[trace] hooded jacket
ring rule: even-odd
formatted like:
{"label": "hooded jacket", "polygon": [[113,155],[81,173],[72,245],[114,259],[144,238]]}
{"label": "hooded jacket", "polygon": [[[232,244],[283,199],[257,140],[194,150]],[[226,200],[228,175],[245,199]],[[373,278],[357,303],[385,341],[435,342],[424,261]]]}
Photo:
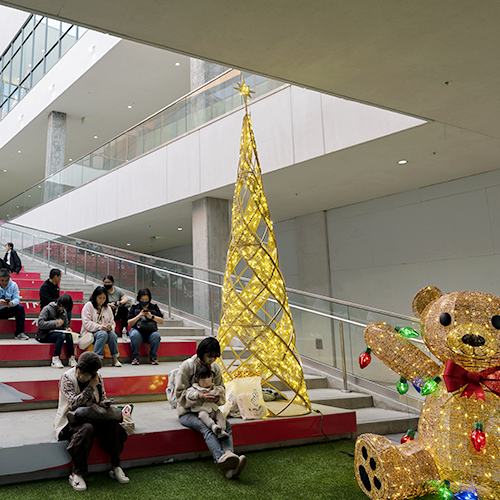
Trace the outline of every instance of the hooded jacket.
{"label": "hooded jacket", "polygon": [[[65,330],[69,328],[69,323],[66,310],[59,310],[56,302],[51,302],[41,310],[38,320],[38,331],[35,338],[39,341],[43,341],[50,331],[55,330]],[[63,325],[59,326],[57,324],[57,319],[63,319]]]}
{"label": "hooded jacket", "polygon": [[[13,306],[19,305],[20,301],[19,289],[16,283],[10,279],[6,287],[4,288],[0,287],[0,299],[9,300],[12,302]],[[8,306],[0,306],[0,310],[5,308]]]}

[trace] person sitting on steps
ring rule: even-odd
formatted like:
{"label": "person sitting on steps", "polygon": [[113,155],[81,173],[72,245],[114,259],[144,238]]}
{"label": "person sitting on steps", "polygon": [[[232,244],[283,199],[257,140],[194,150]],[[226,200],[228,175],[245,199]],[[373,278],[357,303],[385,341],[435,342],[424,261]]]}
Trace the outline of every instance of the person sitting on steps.
{"label": "person sitting on steps", "polygon": [[51,366],[54,368],[63,368],[60,356],[64,342],[66,342],[66,345],[69,367],[75,367],[77,364],[74,354],[73,336],[69,326],[68,312],[72,311],[73,303],[72,297],[67,294],[63,294],[57,301],[52,302],[45,306],[40,313],[38,321],[38,331],[36,335],[36,340],[41,343],[55,343],[55,347],[52,358]]}
{"label": "person sitting on steps", "polygon": [[108,296],[109,305],[113,311],[115,321],[120,320],[122,328],[121,332],[124,339],[127,337],[127,322],[129,309],[130,305],[129,300],[122,289],[114,285],[114,277],[111,275],[106,275],[103,279],[103,285],[107,292]]}
{"label": "person sitting on steps", "polygon": [[3,267],[0,271],[0,319],[7,319],[15,316],[16,326],[14,336],[15,339],[20,340],[27,340],[30,338],[25,333],[25,311],[24,307],[20,302],[20,298],[18,285],[11,279],[11,271]]}
{"label": "person sitting on steps", "polygon": [[6,252],[3,260],[4,264],[4,267],[17,274],[21,272],[22,268],[22,264],[20,259],[17,253],[14,249],[14,243],[10,242],[6,244]]}
{"label": "person sitting on steps", "polygon": [[88,472],[88,457],[93,446],[94,438],[98,438],[99,443],[105,452],[109,454],[111,461],[110,477],[122,484],[126,484],[130,481],[120,466],[120,456],[124,448],[124,444],[127,439],[127,434],[125,430],[117,421],[105,420],[95,422],[69,423],[67,416],[68,412],[78,408],[95,404],[105,407],[109,407],[110,401],[106,399],[103,381],[98,371],[102,366],[101,358],[95,353],[87,351],[81,354],[77,365],[63,374],[59,384],[59,403],[54,425],[55,436],[58,441],[66,440],[70,442],[66,450],[71,455],[73,472],[69,477],[70,484],[77,491],[85,491],[87,487],[84,478]]}

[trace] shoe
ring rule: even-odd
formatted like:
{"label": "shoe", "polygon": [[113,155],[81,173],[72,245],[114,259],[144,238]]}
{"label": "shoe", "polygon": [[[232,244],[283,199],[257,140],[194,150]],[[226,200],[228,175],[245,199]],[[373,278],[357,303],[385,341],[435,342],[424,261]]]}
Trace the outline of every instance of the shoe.
{"label": "shoe", "polygon": [[130,480],[125,474],[121,467],[117,467],[113,470],[110,470],[109,473],[110,477],[114,479],[121,484],[126,484],[130,482]]}
{"label": "shoe", "polygon": [[237,469],[239,466],[239,457],[232,452],[228,451],[218,460],[218,466],[220,470],[226,472],[233,469]]}
{"label": "shoe", "polygon": [[159,365],[159,363],[157,359],[151,359],[150,362],[153,365]]}
{"label": "shoe", "polygon": [[85,491],[87,488],[86,484],[82,476],[75,474],[69,476],[69,482],[73,488],[77,491]]}
{"label": "shoe", "polygon": [[222,431],[222,428],[216,424],[214,423],[211,428],[212,431],[218,438]]}
{"label": "shoe", "polygon": [[122,367],[122,365],[118,358],[113,358],[112,365],[114,367]]}
{"label": "shoe", "polygon": [[140,363],[139,364],[139,359],[135,358],[134,358],[131,363],[133,365],[139,365]]}
{"label": "shoe", "polygon": [[247,460],[245,455],[241,455],[239,458],[239,465],[234,469],[228,470],[226,473],[226,478],[231,479],[237,479],[245,467],[246,466],[246,462]]}
{"label": "shoe", "polygon": [[52,358],[51,367],[56,368],[64,368],[64,367],[59,357],[57,356],[53,356]]}
{"label": "shoe", "polygon": [[24,333],[20,333],[14,336],[16,337],[13,337],[17,340],[29,340],[29,337]]}
{"label": "shoe", "polygon": [[77,366],[77,361],[74,356],[71,356],[69,359],[69,366],[72,368]]}

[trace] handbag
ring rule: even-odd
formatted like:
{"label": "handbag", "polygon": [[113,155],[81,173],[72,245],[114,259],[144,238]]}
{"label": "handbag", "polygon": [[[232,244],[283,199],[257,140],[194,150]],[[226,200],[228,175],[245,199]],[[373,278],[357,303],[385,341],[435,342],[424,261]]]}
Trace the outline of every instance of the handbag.
{"label": "handbag", "polygon": [[83,350],[87,349],[90,345],[94,343],[94,338],[93,333],[89,332],[88,332],[78,338],[78,345],[81,350]]}
{"label": "handbag", "polygon": [[142,317],[136,324],[135,328],[141,333],[149,334],[154,332],[157,331],[157,324],[154,320],[146,318],[147,317]]}
{"label": "handbag", "polygon": [[70,424],[87,423],[91,423],[101,421],[115,421],[119,423],[123,422],[123,415],[121,410],[115,406],[110,406],[107,408],[94,404],[93,405],[80,407],[67,413],[67,417]]}

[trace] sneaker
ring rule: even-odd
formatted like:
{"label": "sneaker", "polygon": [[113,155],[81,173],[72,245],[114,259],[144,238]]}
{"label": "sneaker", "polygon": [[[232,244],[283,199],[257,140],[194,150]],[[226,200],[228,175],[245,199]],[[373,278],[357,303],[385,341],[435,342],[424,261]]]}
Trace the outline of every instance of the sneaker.
{"label": "sneaker", "polygon": [[125,474],[121,467],[117,467],[113,470],[110,470],[109,473],[110,477],[114,479],[121,484],[126,484],[130,482],[130,480]]}
{"label": "sneaker", "polygon": [[245,467],[246,465],[246,456],[242,454],[239,458],[239,463],[237,467],[237,468],[229,470],[226,473],[226,478],[231,479],[237,479]]}
{"label": "sneaker", "polygon": [[112,365],[114,367],[122,367],[122,365],[118,358],[113,358]]}
{"label": "sneaker", "polygon": [[225,431],[221,429],[221,431],[219,435],[217,436],[220,441],[223,441],[229,439],[230,435]]}
{"label": "sneaker", "polygon": [[218,465],[219,469],[225,472],[233,469],[237,469],[239,466],[239,457],[232,452],[226,451],[218,461]]}
{"label": "sneaker", "polygon": [[159,365],[159,363],[157,359],[151,359],[150,362],[153,365]]}
{"label": "sneaker", "polygon": [[14,336],[16,337],[13,337],[17,340],[29,340],[29,337],[24,333],[20,333]]}
{"label": "sneaker", "polygon": [[211,428],[212,431],[218,438],[222,431],[222,428],[215,423],[214,423]]}
{"label": "sneaker", "polygon": [[72,368],[77,366],[77,359],[76,361],[75,356],[71,356],[69,359],[69,366]]}
{"label": "sneaker", "polygon": [[87,488],[86,484],[82,476],[75,474],[69,476],[69,482],[73,488],[77,491],[85,491]]}
{"label": "sneaker", "polygon": [[140,363],[139,364],[139,359],[135,358],[134,358],[131,363],[133,365],[139,365]]}
{"label": "sneaker", "polygon": [[57,356],[53,356],[52,358],[51,367],[56,368],[62,368],[64,367],[59,357]]}

